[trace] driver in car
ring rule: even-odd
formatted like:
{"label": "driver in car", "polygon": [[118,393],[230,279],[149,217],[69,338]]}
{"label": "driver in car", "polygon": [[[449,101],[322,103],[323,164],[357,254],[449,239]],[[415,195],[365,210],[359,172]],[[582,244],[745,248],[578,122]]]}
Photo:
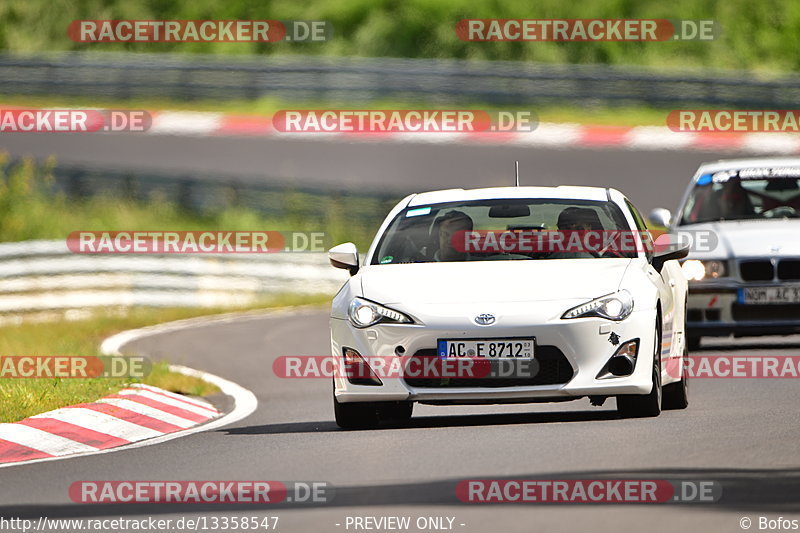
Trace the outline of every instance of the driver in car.
{"label": "driver in car", "polygon": [[[587,208],[581,208],[572,206],[564,209],[559,215],[557,225],[559,231],[583,231],[602,230],[602,226],[595,211]],[[561,251],[553,252],[549,257],[553,259],[584,258],[591,258],[596,256],[588,251],[583,250],[581,251]]]}
{"label": "driver in car", "polygon": [[720,202],[720,218],[733,220],[747,218],[753,218],[755,215],[755,210],[749,194],[743,186],[740,180],[730,180],[722,187]]}
{"label": "driver in car", "polygon": [[465,261],[469,259],[469,253],[465,250],[458,250],[453,245],[453,238],[458,232],[473,231],[473,220],[466,214],[460,211],[450,211],[438,220],[438,249],[433,256],[433,260],[442,262],[459,261]]}

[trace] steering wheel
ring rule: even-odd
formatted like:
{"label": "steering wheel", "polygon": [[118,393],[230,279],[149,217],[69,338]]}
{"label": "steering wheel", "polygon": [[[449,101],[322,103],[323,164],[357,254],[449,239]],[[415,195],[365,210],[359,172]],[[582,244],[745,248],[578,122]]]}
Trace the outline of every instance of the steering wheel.
{"label": "steering wheel", "polygon": [[793,218],[800,217],[800,214],[797,209],[792,206],[788,205],[780,205],[764,210],[761,214],[766,218],[772,218],[791,217]]}

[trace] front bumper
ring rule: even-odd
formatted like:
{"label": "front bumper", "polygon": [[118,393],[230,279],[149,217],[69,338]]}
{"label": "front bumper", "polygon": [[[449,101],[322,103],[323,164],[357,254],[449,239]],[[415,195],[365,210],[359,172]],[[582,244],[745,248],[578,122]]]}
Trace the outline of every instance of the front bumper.
{"label": "front bumper", "polygon": [[720,283],[704,283],[690,282],[688,299],[686,328],[688,336],[727,336],[732,334],[736,336],[781,335],[800,333],[800,304],[766,305],[749,305],[742,302],[741,291],[748,286],[768,286],[769,284],[744,283],[733,281]]}
{"label": "front bumper", "polygon": [[[433,314],[424,318],[425,325],[383,324],[363,329],[354,328],[348,320],[331,318],[331,348],[333,357],[341,357],[343,347],[351,348],[366,356],[396,357],[396,348],[401,345],[406,356],[436,350],[438,339],[535,337],[537,349],[552,347],[560,351],[573,370],[568,382],[542,385],[480,386],[477,379],[475,386],[444,387],[412,386],[403,378],[386,378],[381,385],[354,385],[345,378],[334,378],[334,392],[338,402],[401,401],[471,403],[497,403],[568,399],[586,396],[609,396],[629,394],[645,394],[650,393],[655,310],[637,310],[620,323],[598,318],[562,320],[560,316],[569,306],[562,301],[551,305],[535,304],[536,310],[521,304],[498,318],[492,326],[477,326],[466,317],[476,316],[481,310],[465,310],[461,319]],[[637,363],[631,376],[597,379],[598,375],[617,349],[625,342],[639,338]],[[614,345],[609,340],[612,332],[619,337],[620,344]]]}

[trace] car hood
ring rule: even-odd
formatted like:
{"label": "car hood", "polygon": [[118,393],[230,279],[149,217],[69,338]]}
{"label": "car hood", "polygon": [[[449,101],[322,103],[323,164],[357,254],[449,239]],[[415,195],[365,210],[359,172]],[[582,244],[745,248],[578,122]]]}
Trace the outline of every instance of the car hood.
{"label": "car hood", "polygon": [[712,230],[719,240],[716,250],[691,252],[690,257],[695,258],[723,258],[768,256],[772,257],[791,256],[800,256],[800,241],[797,237],[800,233],[800,219],[781,219],[773,220],[724,221],[711,223],[683,226],[676,229],[689,231]]}
{"label": "car hood", "polygon": [[456,263],[426,263],[367,266],[360,271],[363,297],[384,304],[394,304],[401,303],[407,306],[419,303],[456,303],[509,302],[590,299],[616,291],[632,259],[575,259],[484,261]]}

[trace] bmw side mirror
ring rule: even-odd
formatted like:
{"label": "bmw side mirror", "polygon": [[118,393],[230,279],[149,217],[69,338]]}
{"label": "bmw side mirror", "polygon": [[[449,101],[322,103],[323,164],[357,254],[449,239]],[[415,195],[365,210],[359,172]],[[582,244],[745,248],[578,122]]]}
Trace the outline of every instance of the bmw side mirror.
{"label": "bmw side mirror", "polygon": [[357,273],[359,269],[359,257],[357,248],[354,243],[349,242],[335,246],[329,250],[328,255],[331,265],[337,268],[348,270],[351,276]]}
{"label": "bmw side mirror", "polygon": [[648,221],[652,226],[656,227],[665,228],[669,228],[671,222],[672,216],[671,212],[667,209],[663,208],[656,208],[651,211],[648,216]]}

